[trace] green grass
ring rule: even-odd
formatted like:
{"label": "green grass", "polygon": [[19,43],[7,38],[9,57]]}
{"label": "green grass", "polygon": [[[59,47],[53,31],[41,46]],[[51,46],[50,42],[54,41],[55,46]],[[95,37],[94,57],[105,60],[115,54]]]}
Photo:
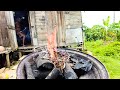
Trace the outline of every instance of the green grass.
{"label": "green grass", "polygon": [[93,56],[100,60],[105,66],[107,69],[110,76],[110,79],[120,79],[120,42],[108,42],[106,43],[101,40],[99,40],[97,41],[85,42],[85,48],[93,53]]}

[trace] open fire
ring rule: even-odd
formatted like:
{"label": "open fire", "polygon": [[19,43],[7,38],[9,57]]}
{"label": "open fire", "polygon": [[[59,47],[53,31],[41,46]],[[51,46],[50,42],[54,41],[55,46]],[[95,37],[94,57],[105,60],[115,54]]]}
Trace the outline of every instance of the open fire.
{"label": "open fire", "polygon": [[[47,50],[48,49],[40,49],[43,50],[39,52],[35,52],[30,54],[22,60],[17,69],[17,79],[108,79],[109,77],[108,73],[106,69],[102,63],[100,61],[93,57],[89,55],[85,54],[81,52],[78,52],[74,50],[70,49],[57,48],[57,54],[60,59],[56,59],[59,61],[59,65],[57,65],[53,63],[55,61],[51,61],[50,56],[49,58],[49,54]],[[64,65],[60,63],[61,60],[64,61]],[[64,67],[61,67],[62,66]]]}
{"label": "open fire", "polygon": [[58,32],[58,28],[59,27],[55,26],[54,31],[51,33],[47,34],[48,36],[48,41],[47,48],[41,49],[41,51],[39,52],[33,53],[29,55],[25,58],[24,59],[19,65],[17,71],[17,78],[20,79],[83,79],[93,79],[97,78],[98,79],[103,78],[107,79],[108,78],[108,74],[105,67],[104,67],[102,63],[98,62],[100,61],[98,60],[93,57],[89,55],[87,55],[83,53],[72,50],[67,49],[57,48],[56,36],[57,30]]}
{"label": "open fire", "polygon": [[65,63],[69,57],[70,56],[66,53],[61,52],[57,51],[57,47],[56,36],[58,29],[57,25],[55,25],[54,30],[51,34],[48,34],[48,40],[47,49],[49,53],[49,56],[51,57],[49,57],[51,61],[52,61],[56,68],[59,68],[61,71],[64,67],[65,69]]}

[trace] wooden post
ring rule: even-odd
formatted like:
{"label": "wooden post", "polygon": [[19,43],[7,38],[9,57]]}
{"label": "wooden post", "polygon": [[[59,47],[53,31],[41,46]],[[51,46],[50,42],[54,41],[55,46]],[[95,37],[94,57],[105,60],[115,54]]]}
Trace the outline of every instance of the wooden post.
{"label": "wooden post", "polygon": [[37,32],[35,22],[35,11],[29,11],[29,17],[30,31],[31,35],[32,39],[31,37],[32,41],[32,45],[33,45],[37,46],[38,44]]}
{"label": "wooden post", "polygon": [[65,36],[64,38],[65,34],[64,36],[65,32],[64,31],[64,17],[63,13],[64,15],[63,11],[57,11],[57,15],[58,27],[59,28],[58,32],[57,36],[58,34],[58,46],[65,46],[65,42],[64,44],[65,40]]}
{"label": "wooden post", "polygon": [[6,53],[6,56],[7,66],[9,69],[10,65],[9,53]]}
{"label": "wooden post", "polygon": [[22,53],[20,51],[19,53],[19,58],[21,58],[22,57]]}

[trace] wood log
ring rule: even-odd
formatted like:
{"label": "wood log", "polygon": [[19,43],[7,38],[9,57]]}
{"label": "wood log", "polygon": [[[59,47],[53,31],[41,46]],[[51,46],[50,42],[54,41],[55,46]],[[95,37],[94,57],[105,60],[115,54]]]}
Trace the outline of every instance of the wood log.
{"label": "wood log", "polygon": [[65,65],[64,72],[65,79],[78,79],[78,77],[74,71],[67,62]]}
{"label": "wood log", "polygon": [[27,79],[35,79],[35,78],[32,71],[31,64],[29,62],[25,62],[25,67]]}
{"label": "wood log", "polygon": [[58,68],[54,68],[45,79],[56,79],[60,73],[60,70]]}

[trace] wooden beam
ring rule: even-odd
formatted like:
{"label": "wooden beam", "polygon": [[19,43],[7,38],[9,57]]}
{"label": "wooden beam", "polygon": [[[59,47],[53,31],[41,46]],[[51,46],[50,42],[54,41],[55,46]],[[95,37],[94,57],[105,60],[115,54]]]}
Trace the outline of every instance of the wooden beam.
{"label": "wooden beam", "polygon": [[9,52],[7,51],[2,51],[4,52],[0,52],[0,54],[4,54]]}
{"label": "wooden beam", "polygon": [[22,56],[22,52],[18,52],[19,54],[19,58],[23,57]]}
{"label": "wooden beam", "polygon": [[37,38],[38,40],[37,36],[37,32],[35,22],[36,24],[35,19],[35,11],[29,11],[29,19],[30,27],[30,31],[32,39],[32,44],[34,45],[38,45],[38,41]]}
{"label": "wooden beam", "polygon": [[7,66],[9,69],[10,65],[9,53],[6,53],[6,56]]}

